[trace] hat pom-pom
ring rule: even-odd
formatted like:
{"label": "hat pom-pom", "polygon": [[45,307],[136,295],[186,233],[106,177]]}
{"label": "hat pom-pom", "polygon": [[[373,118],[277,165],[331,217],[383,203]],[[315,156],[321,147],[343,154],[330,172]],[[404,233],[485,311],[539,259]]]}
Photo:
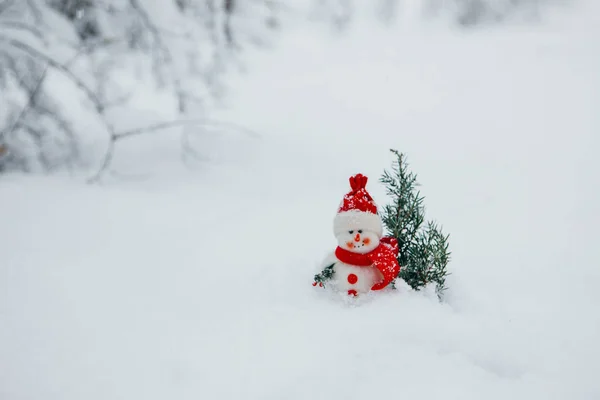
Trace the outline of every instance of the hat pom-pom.
{"label": "hat pom-pom", "polygon": [[364,188],[365,190],[368,179],[367,177],[359,173],[349,178],[351,188],[352,188],[353,192],[356,192]]}

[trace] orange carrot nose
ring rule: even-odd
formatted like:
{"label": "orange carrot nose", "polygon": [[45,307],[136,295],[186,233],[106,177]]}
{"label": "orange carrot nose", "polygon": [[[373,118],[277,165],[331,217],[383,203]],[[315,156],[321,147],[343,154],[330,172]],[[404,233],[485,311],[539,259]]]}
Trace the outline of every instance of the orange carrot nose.
{"label": "orange carrot nose", "polygon": [[357,233],[354,239],[354,241],[359,242],[360,240],[360,235],[361,234]]}

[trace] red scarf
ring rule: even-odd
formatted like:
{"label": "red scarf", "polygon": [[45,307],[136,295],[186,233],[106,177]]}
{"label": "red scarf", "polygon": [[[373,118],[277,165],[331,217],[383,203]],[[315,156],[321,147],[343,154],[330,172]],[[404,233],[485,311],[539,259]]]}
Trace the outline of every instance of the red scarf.
{"label": "red scarf", "polygon": [[356,266],[372,266],[373,262],[370,257],[381,245],[381,243],[377,248],[372,251],[368,253],[362,254],[351,252],[342,248],[338,246],[335,252],[337,259],[344,263]]}
{"label": "red scarf", "polygon": [[372,287],[372,290],[378,290],[382,289],[398,276],[400,266],[397,260],[398,250],[397,239],[390,237],[382,237],[377,248],[370,252],[365,254],[353,253],[338,246],[335,251],[335,255],[338,260],[344,263],[356,266],[373,266],[381,272],[384,278],[383,280]]}

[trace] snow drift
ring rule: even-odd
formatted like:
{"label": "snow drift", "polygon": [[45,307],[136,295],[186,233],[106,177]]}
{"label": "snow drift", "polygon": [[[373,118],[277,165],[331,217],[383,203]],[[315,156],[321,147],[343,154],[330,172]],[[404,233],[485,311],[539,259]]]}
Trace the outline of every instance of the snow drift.
{"label": "snow drift", "polygon": [[[157,137],[120,157],[119,172],[138,176],[90,187],[60,178],[5,176],[0,187],[2,262],[0,268],[0,398],[5,399],[262,399],[334,399],[372,397],[491,399],[594,399],[599,397],[600,321],[596,283],[600,276],[594,233],[598,222],[597,149],[600,57],[597,50],[598,31],[592,13],[582,12],[536,28],[485,31],[470,35],[454,32],[384,30],[360,25],[340,38],[300,30],[290,32],[275,52],[254,54],[247,75],[232,82],[238,93],[219,117],[258,132],[259,136],[236,134],[203,136],[206,162],[189,171],[180,166],[177,139]],[[360,172],[370,177],[369,191],[380,205],[388,201],[377,177],[392,163],[389,147],[405,152],[421,183],[428,216],[439,221],[450,235],[452,257],[446,302],[439,304],[433,292],[413,292],[406,287],[353,300],[311,287],[318,261],[335,246],[331,223],[350,175]],[[130,157],[152,161],[134,171]]]}

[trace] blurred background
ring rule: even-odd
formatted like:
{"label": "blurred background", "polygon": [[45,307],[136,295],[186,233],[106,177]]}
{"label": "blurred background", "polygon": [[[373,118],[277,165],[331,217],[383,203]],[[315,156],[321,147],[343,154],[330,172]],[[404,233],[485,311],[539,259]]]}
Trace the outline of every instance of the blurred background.
{"label": "blurred background", "polygon": [[[442,30],[470,35],[514,29],[537,31],[549,21],[568,17],[581,10],[582,2],[577,0],[196,0],[2,0],[0,4],[0,171],[85,171],[90,174],[113,161],[105,159],[123,139],[168,129],[174,121],[193,120],[196,133],[215,128],[216,121],[207,126],[217,110],[227,106],[238,86],[231,78],[240,75],[252,80],[253,55],[277,51],[297,44],[287,37],[290,32],[301,32],[323,40],[334,35],[343,36],[364,24],[386,29],[389,42],[405,42],[420,32],[425,35]],[[208,150],[202,144],[198,149],[189,144],[181,150],[188,155]],[[422,42],[420,52],[428,52],[428,43]],[[274,63],[262,68],[281,68]],[[294,71],[290,70],[289,79],[295,79]],[[323,64],[330,62],[321,56]]]}

